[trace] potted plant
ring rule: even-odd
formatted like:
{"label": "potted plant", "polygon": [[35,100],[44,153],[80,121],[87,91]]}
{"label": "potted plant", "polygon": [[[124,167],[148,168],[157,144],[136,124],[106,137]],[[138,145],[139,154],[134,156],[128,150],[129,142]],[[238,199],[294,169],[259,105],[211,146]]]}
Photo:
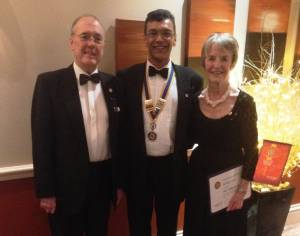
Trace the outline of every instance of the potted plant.
{"label": "potted plant", "polygon": [[[249,60],[246,60],[245,66],[251,69],[254,74],[253,78],[245,79],[241,88],[254,97],[256,104],[258,120],[259,147],[263,149],[263,140],[271,140],[277,143],[290,144],[291,148],[283,165],[282,171],[278,182],[274,183],[266,181],[265,183],[257,182],[252,182],[253,197],[253,201],[249,211],[248,231],[248,235],[259,235],[268,236],[266,235],[278,236],[282,233],[294,191],[294,189],[289,182],[284,180],[290,178],[300,165],[300,114],[299,110],[300,104],[300,86],[299,71],[289,73],[284,75],[279,72],[281,68],[275,68],[273,61],[274,57],[274,46],[273,42],[270,53],[263,49],[261,57],[263,61],[261,62],[259,67]],[[260,153],[260,158],[265,158],[265,165],[269,164],[266,157]]]}

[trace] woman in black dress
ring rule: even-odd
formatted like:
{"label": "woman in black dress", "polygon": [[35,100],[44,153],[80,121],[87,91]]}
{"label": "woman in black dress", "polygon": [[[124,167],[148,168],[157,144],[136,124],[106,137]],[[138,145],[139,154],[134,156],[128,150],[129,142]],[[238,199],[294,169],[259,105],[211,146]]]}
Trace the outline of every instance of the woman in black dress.
{"label": "woman in black dress", "polygon": [[[247,200],[243,200],[253,176],[257,161],[258,156],[257,141],[257,128],[256,124],[257,118],[254,100],[251,96],[239,89],[232,87],[229,82],[229,72],[234,67],[237,60],[238,48],[237,42],[230,34],[224,33],[215,33],[208,38],[202,49],[203,66],[207,74],[208,82],[207,88],[202,91],[195,101],[194,115],[191,122],[190,135],[192,143],[196,143],[199,145],[193,152],[190,160],[189,189],[185,209],[185,215],[184,236],[241,236],[246,235],[247,211]],[[228,207],[215,213],[211,213],[209,187],[208,181],[210,177],[224,171],[238,166],[242,166],[241,180],[237,190],[230,199]]]}

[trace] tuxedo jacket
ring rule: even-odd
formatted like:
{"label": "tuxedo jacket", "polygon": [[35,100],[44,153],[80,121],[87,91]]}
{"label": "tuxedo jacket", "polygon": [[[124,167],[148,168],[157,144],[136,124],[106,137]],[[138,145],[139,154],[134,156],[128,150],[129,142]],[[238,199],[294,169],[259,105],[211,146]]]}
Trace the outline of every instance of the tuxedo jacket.
{"label": "tuxedo jacket", "polygon": [[[142,97],[143,85],[145,78],[146,63],[142,63],[118,72],[117,75],[119,81],[122,85],[122,102],[124,107],[123,112],[123,116],[121,128],[122,156],[122,160],[124,168],[123,176],[127,181],[127,186],[130,186],[129,191],[133,191],[133,194],[138,194],[146,184],[146,150],[144,126]],[[174,148],[173,159],[173,170],[174,190],[182,200],[184,192],[184,187],[186,178],[187,164],[187,147],[188,143],[186,137],[188,124],[192,109],[193,95],[202,88],[202,78],[189,68],[172,64],[176,75],[176,82],[177,86],[178,100]]]}
{"label": "tuxedo jacket", "polygon": [[[75,211],[80,208],[86,193],[86,188],[88,179],[89,163],[89,156],[82,112],[77,83],[73,65],[66,68],[41,74],[37,78],[33,96],[31,120],[32,126],[32,144],[35,184],[36,186],[36,193],[39,198],[51,197],[55,197],[68,209]],[[101,79],[101,83],[108,112],[109,122],[109,141],[113,165],[113,180],[115,186],[119,184],[116,157],[117,155],[117,147],[119,119],[119,112],[120,110],[117,97],[117,89],[114,77],[110,75],[100,72]]]}

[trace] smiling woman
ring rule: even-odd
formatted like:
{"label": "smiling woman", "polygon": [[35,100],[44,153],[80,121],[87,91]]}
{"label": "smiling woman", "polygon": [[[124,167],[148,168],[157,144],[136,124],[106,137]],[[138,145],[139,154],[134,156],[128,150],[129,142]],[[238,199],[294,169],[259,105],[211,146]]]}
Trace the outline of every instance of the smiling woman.
{"label": "smiling woman", "polygon": [[[270,113],[272,109],[277,109],[281,108],[286,111],[298,98],[293,92],[298,83],[299,78],[300,38],[300,2],[297,0],[250,0],[248,1],[222,0],[217,3],[213,1],[204,1],[190,0],[187,29],[188,33],[187,38],[187,58],[186,63],[197,70],[204,75],[207,76],[200,64],[200,52],[199,48],[203,45],[203,38],[207,35],[213,33],[209,31],[228,32],[233,32],[233,26],[245,39],[245,54],[240,52],[241,65],[241,69],[244,65],[244,58],[251,62],[252,68],[246,67],[243,74],[240,78],[244,80],[255,80],[264,74],[267,78],[272,72],[274,75],[270,84],[265,83],[261,77],[257,82],[266,84],[264,90],[258,90],[256,95],[247,90],[255,99],[257,103],[259,140],[261,140],[273,130],[279,139],[286,139],[288,136],[280,134],[279,126],[291,133],[293,132],[297,133],[298,125],[293,123],[298,119],[294,119],[292,114],[285,112],[281,113],[275,112],[274,119]],[[292,203],[297,205],[300,201],[300,190],[299,186],[300,172],[296,171],[291,178],[285,178],[285,181],[289,181],[296,189]],[[271,98],[263,98],[264,94],[273,94],[269,91],[272,86],[276,87],[276,80],[287,90]],[[294,81],[290,85],[285,87],[281,80],[282,75]],[[266,108],[265,104],[269,104],[269,101],[276,101],[271,110]],[[243,8],[243,15],[237,5],[242,2],[248,7]],[[286,125],[281,125],[277,120],[280,116],[284,122],[289,121]],[[293,161],[298,156],[291,153],[290,157],[291,163],[297,163]],[[244,27],[238,27],[242,21],[246,22]],[[295,146],[292,150],[298,150],[297,142],[295,142]],[[262,126],[262,121],[266,119],[268,121]],[[267,112],[267,116],[261,113],[261,111]],[[265,63],[269,58],[271,63]],[[254,84],[257,83],[253,81],[248,84]],[[240,44],[243,49],[244,43]],[[278,103],[276,98],[280,98]],[[283,96],[282,100],[279,95]],[[299,137],[295,134],[295,138]],[[271,52],[273,46],[274,50]],[[282,106],[279,104],[286,104]]]}
{"label": "smiling woman", "polygon": [[[185,236],[205,235],[209,236],[222,235],[246,235],[248,203],[246,194],[253,176],[258,156],[257,142],[256,111],[255,104],[251,96],[239,89],[232,87],[229,82],[229,73],[236,63],[238,47],[236,39],[228,33],[214,33],[207,38],[202,48],[203,67],[206,72],[208,84],[196,99],[189,129],[191,142],[200,145],[192,153],[190,161],[188,192],[186,199],[186,209],[184,231]],[[224,195],[214,192],[208,181],[213,176],[233,170],[237,167],[243,169],[231,180],[220,178],[229,184],[233,190],[224,190]],[[215,212],[213,200],[221,197],[220,203],[228,196],[228,201]],[[236,188],[232,187],[235,180]]]}

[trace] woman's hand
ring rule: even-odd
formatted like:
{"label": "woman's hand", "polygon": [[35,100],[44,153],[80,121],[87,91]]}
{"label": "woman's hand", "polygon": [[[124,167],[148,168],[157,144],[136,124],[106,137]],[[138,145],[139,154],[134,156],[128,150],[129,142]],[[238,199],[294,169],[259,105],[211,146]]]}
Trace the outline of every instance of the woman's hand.
{"label": "woman's hand", "polygon": [[241,209],[243,207],[244,197],[246,195],[249,184],[250,184],[249,181],[242,179],[240,184],[236,192],[231,199],[228,206],[226,210],[228,211],[232,211]]}

